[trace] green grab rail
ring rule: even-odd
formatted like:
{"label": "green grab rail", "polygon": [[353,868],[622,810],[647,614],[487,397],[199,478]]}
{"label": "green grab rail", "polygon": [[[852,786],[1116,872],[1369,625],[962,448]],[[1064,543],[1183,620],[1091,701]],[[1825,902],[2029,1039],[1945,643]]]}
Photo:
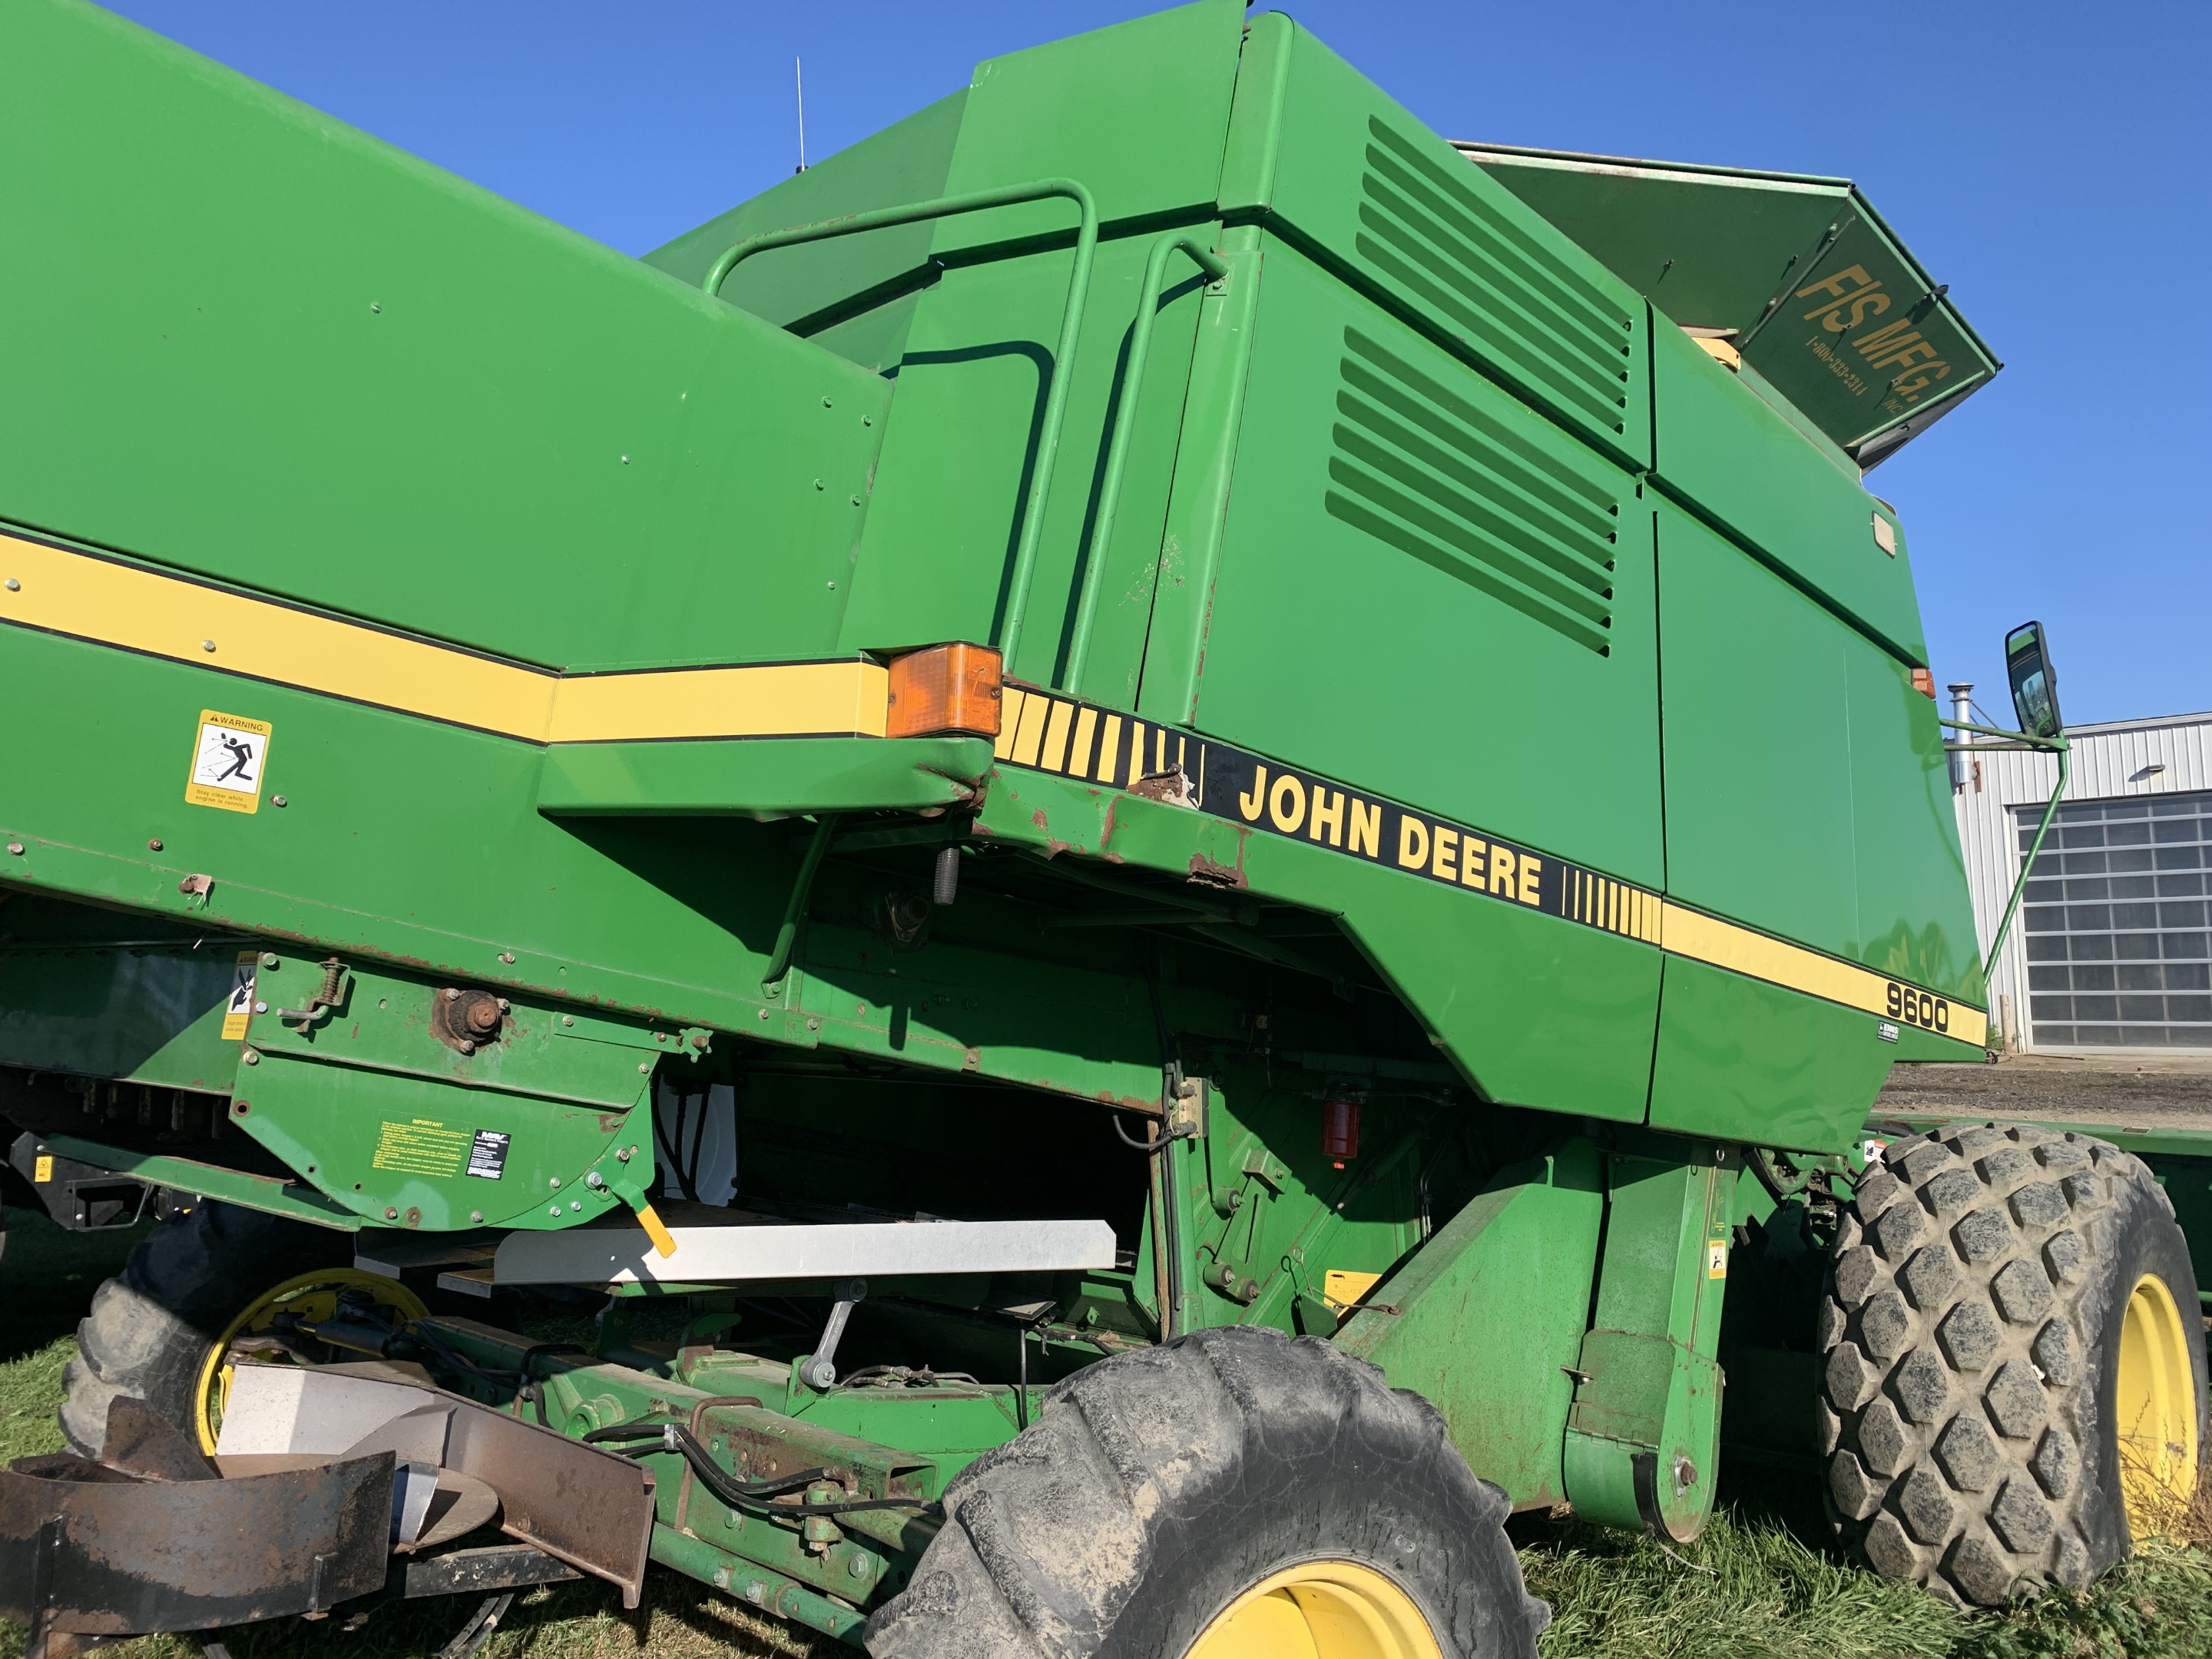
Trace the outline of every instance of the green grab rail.
{"label": "green grab rail", "polygon": [[1061,689],[1079,696],[1093,627],[1104,558],[1109,550],[1145,374],[1150,339],[1170,258],[1178,252],[1186,253],[1214,284],[1225,281],[1231,270],[1227,261],[1186,233],[1170,232],[1156,240],[1146,264],[1131,339],[1128,368],[1112,426],[1100,501],[1082,574],[1078,610]]}
{"label": "green grab rail", "polygon": [[[2070,776],[2070,744],[2063,732],[2052,739],[2029,733],[1939,717],[1939,726],[1947,729],[1974,732],[2020,743],[2055,752],[2058,758],[2058,778],[2022,864],[2000,925],[1983,956],[1985,977],[1993,969],[1998,953],[2021,901],[2027,882],[2049,830]],[[1947,747],[1969,750],[1978,745],[1958,744]]]}
{"label": "green grab rail", "polygon": [[1071,199],[1079,206],[1080,222],[1039,441],[1038,458],[1024,509],[1007,605],[997,646],[1006,671],[1012,672],[1026,614],[1047,501],[1057,457],[1079,328],[1097,241],[1098,219],[1095,202],[1085,186],[1072,178],[1053,177],[761,233],[738,241],[714,260],[701,286],[715,297],[737,264],[759,252],[798,244],[1054,198]]}

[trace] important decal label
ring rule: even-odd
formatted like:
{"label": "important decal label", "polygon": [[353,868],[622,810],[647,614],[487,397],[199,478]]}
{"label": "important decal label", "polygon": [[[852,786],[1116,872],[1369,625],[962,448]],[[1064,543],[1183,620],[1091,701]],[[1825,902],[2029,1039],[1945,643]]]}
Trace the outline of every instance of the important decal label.
{"label": "important decal label", "polygon": [[468,1132],[448,1128],[437,1121],[414,1119],[404,1121],[383,1121],[371,1166],[374,1170],[393,1173],[441,1177],[459,1177],[471,1153],[471,1137]]}
{"label": "important decal label", "polygon": [[255,951],[245,951],[236,954],[231,985],[225,1004],[221,1035],[225,1041],[240,1041],[246,1037],[254,1000],[258,956]]}
{"label": "important decal label", "polygon": [[201,711],[185,797],[189,804],[251,814],[258,811],[264,770],[273,727],[270,723],[211,710]]}
{"label": "important decal label", "polygon": [[475,1133],[470,1152],[465,1172],[468,1176],[495,1180],[501,1179],[510,1143],[510,1135],[505,1133],[479,1128]]}
{"label": "important decal label", "polygon": [[1468,825],[1421,811],[1240,749],[1057,695],[1007,684],[996,759],[1197,810],[1268,836],[1300,841],[1458,891],[1589,927],[1788,989],[1976,1044],[1986,1037],[1986,1013],[1875,971],[1681,904],[1662,894]]}

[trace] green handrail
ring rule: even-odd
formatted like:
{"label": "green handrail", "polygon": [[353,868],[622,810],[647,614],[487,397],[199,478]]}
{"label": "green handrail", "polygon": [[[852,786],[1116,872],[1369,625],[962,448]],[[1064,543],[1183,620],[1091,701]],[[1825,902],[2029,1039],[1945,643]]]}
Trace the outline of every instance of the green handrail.
{"label": "green handrail", "polygon": [[1095,254],[1099,224],[1095,203],[1085,186],[1071,178],[1046,178],[1021,184],[869,211],[756,234],[734,244],[714,261],[702,285],[708,294],[716,296],[738,263],[769,249],[1053,198],[1071,199],[1081,214],[1075,255],[1054,355],[1036,467],[1025,504],[1007,605],[997,645],[1007,672],[1014,671],[1043,523],[1044,507],[1054,470],[1082,313]]}
{"label": "green handrail", "polygon": [[[2058,777],[2019,873],[1998,929],[1983,956],[1985,973],[1994,970],[1998,953],[2024,894],[2025,886],[2051,826],[2070,775],[2070,744],[2063,732],[2051,739],[2034,734],[1939,717],[1939,726],[1947,729],[1970,732],[2005,739],[2056,752],[2058,757]],[[1950,745],[1968,750],[1978,745]]]}
{"label": "green handrail", "polygon": [[1077,616],[1062,688],[1079,696],[1094,622],[1103,565],[1110,543],[1146,370],[1150,338],[1170,257],[1178,252],[1187,254],[1213,283],[1222,283],[1229,274],[1228,262],[1187,234],[1170,232],[1156,240],[1146,265],[1131,340],[1128,366],[1110,437],[1100,503],[1084,568]]}

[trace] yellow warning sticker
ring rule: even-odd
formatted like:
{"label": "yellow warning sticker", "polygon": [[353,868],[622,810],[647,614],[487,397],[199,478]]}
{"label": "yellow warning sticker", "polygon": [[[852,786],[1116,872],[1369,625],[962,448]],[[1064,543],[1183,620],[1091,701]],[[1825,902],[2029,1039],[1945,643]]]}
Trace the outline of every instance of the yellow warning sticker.
{"label": "yellow warning sticker", "polygon": [[33,1179],[35,1185],[50,1184],[53,1181],[54,1160],[51,1154],[41,1154],[35,1158]]}
{"label": "yellow warning sticker", "polygon": [[185,799],[190,804],[251,814],[257,812],[270,739],[274,728],[270,723],[210,710],[201,711]]}
{"label": "yellow warning sticker", "polygon": [[467,1131],[450,1129],[435,1121],[416,1119],[405,1121],[384,1121],[372,1161],[372,1168],[380,1171],[441,1177],[459,1177],[467,1163],[472,1139]]}
{"label": "yellow warning sticker", "polygon": [[231,987],[225,1006],[221,1036],[225,1041],[240,1041],[246,1036],[253,1005],[258,955],[250,951],[236,955]]}
{"label": "yellow warning sticker", "polygon": [[1707,1244],[1707,1276],[1709,1280],[1719,1280],[1727,1279],[1727,1264],[1728,1245],[1726,1239],[1709,1239]]}

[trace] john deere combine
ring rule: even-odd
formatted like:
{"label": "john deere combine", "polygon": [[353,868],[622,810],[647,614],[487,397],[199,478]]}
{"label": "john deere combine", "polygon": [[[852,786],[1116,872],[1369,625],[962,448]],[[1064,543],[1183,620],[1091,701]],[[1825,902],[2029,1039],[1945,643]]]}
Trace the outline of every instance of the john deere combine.
{"label": "john deere combine", "polygon": [[1869,1139],[1865,1115],[1894,1061],[1980,1056],[1986,1006],[1905,532],[1861,471],[1960,404],[1998,364],[1857,191],[1845,182],[1447,144],[1289,20],[1213,0],[981,64],[968,87],[636,261],[562,229],[76,0],[18,0],[0,15],[0,683],[15,735],[0,809],[0,1097],[16,1177],[70,1225],[166,1218],[86,1320],[62,1422],[76,1449],[0,1474],[0,1603],[51,1656],[106,1636],[346,1609],[370,1594],[488,1595],[461,1652],[520,1585],[591,1572],[636,1595],[650,1560],[883,1656],[1525,1656],[1547,1614],[1524,1593],[1503,1522],[1549,1506],[1685,1540],[1708,1516],[1726,1437],[1824,1486],[1843,1532],[1880,1569],[1976,1603],[2109,1565],[2196,1480],[2206,1370],[2190,1245],[2144,1162],[2080,1134],[1988,1126]]}

